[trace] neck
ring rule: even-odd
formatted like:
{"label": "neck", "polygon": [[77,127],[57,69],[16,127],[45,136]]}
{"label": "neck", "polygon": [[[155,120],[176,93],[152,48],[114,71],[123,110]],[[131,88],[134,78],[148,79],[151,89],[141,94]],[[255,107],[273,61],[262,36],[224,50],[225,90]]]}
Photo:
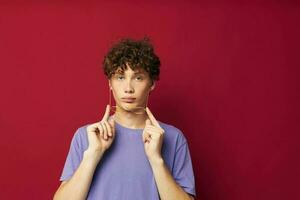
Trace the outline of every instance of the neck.
{"label": "neck", "polygon": [[145,126],[145,122],[148,117],[145,111],[139,111],[137,112],[129,111],[119,108],[121,109],[117,109],[115,114],[114,115],[114,119],[115,121],[123,126],[130,128],[137,129],[143,129]]}

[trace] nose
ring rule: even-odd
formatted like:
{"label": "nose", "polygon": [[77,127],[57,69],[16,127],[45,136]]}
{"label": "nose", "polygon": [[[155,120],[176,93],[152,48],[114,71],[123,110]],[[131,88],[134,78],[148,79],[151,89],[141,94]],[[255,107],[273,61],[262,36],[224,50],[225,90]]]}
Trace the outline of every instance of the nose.
{"label": "nose", "polygon": [[130,80],[126,82],[125,89],[125,93],[134,93],[134,88],[133,88]]}

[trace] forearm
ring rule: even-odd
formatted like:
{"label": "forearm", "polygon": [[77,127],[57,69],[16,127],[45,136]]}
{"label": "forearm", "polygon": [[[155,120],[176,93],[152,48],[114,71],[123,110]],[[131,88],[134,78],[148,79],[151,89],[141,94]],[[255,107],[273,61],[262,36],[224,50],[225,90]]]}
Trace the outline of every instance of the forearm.
{"label": "forearm", "polygon": [[63,185],[59,188],[55,194],[53,199],[56,200],[66,200],[70,199],[75,200],[83,200],[87,198],[87,196],[96,167],[101,158],[103,154],[100,156],[95,157],[92,153],[85,151],[83,155],[83,157],[82,161],[77,169],[74,174],[67,183]]}
{"label": "forearm", "polygon": [[160,159],[156,161],[150,161],[150,162],[155,179],[158,189],[161,200],[191,200],[191,197],[183,190],[181,186],[178,185],[174,179],[169,171],[169,170],[165,164],[163,159]]}

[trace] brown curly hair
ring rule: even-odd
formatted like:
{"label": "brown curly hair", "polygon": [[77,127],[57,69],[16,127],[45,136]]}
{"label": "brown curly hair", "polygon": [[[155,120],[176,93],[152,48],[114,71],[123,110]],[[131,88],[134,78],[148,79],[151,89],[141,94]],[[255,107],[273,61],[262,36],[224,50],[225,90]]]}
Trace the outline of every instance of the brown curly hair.
{"label": "brown curly hair", "polygon": [[120,67],[123,72],[127,68],[126,64],[127,62],[132,70],[140,69],[141,68],[145,70],[149,75],[152,81],[155,80],[159,80],[160,66],[160,60],[158,56],[154,52],[153,46],[150,42],[149,36],[144,38],[140,40],[136,40],[129,38],[123,38],[118,42],[111,47],[108,52],[104,57],[103,63],[103,68],[105,76],[109,79]]}

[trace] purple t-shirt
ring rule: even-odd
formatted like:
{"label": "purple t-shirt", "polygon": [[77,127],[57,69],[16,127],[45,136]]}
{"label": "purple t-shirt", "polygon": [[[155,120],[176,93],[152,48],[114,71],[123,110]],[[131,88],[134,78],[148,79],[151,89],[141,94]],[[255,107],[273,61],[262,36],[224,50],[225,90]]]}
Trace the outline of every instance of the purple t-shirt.
{"label": "purple t-shirt", "polygon": [[[133,129],[122,126],[116,122],[115,127],[116,133],[115,138],[110,148],[106,151],[96,168],[87,198],[89,200],[141,200],[159,200],[160,198],[152,170],[151,166],[145,153],[142,137],[143,129]],[[193,168],[187,141],[185,137],[181,131],[175,127],[165,123],[159,122],[160,126],[164,129],[165,132],[161,151],[163,159],[174,179],[186,192],[195,196],[196,195]],[[83,153],[88,147],[88,141],[86,128],[88,124],[77,129],[72,139],[70,147],[60,179],[62,181],[70,179],[80,164],[83,157]]]}

